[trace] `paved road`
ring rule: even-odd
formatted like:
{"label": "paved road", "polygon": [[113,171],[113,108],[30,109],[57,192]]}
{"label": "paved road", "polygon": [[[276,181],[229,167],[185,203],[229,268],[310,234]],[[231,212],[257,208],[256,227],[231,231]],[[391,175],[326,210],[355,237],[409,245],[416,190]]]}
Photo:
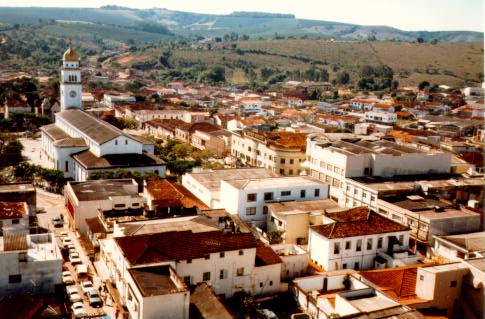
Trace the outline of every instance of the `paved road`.
{"label": "paved road", "polygon": [[19,140],[23,146],[22,155],[28,159],[30,163],[41,166],[47,168],[53,168],[53,165],[47,161],[45,156],[42,156],[42,148],[41,139],[39,138],[34,139],[30,138],[20,138]]}

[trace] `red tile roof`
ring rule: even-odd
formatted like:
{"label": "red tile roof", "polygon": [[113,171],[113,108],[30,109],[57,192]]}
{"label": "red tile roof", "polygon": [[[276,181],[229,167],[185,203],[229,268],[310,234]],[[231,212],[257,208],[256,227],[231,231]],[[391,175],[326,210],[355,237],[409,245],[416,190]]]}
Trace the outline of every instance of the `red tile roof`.
{"label": "red tile roof", "polygon": [[168,232],[116,238],[116,242],[131,265],[140,265],[154,263],[202,258],[208,254],[229,251],[256,248],[258,244],[257,241],[251,233],[224,233],[220,231],[193,233],[190,231],[177,231],[173,232]]}
{"label": "red tile roof", "polygon": [[183,127],[188,125],[188,123],[178,119],[154,119],[156,120],[151,120],[144,123],[144,125],[148,125],[154,127],[161,127],[169,131],[174,132],[177,127]]}
{"label": "red tile roof", "polygon": [[315,226],[310,227],[312,230],[327,238],[342,238],[360,236],[393,232],[397,232],[409,230],[409,228],[393,221],[378,214],[370,211],[367,207],[357,207],[350,210],[330,213],[327,213],[327,216],[336,222],[333,223]]}
{"label": "red tile roof", "polygon": [[394,268],[366,271],[360,273],[366,279],[376,285],[383,292],[396,301],[402,301],[403,299],[416,298],[415,288],[416,288],[417,266],[411,266],[413,267]]}
{"label": "red tile roof", "polygon": [[282,263],[281,259],[271,247],[267,245],[260,241],[256,250],[256,266],[260,266],[277,264]]}
{"label": "red tile roof", "polygon": [[26,215],[28,214],[28,208],[26,203],[24,202],[0,202],[0,220],[7,219],[14,219],[21,218]]}
{"label": "red tile roof", "polygon": [[196,207],[202,209],[210,209],[208,207],[183,186],[179,184],[170,182],[166,179],[155,179],[147,182],[146,188],[149,193],[153,198],[153,202],[157,208],[166,207],[182,207],[189,208]]}

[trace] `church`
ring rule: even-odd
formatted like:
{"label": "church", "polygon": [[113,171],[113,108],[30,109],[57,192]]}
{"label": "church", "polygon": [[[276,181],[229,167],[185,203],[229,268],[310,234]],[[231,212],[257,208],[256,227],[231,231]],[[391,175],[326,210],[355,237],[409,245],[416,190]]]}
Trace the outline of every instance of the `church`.
{"label": "church", "polygon": [[60,111],[55,114],[55,123],[41,127],[42,157],[49,163],[49,167],[63,171],[66,178],[71,178],[77,181],[86,181],[93,172],[121,169],[146,173],[154,173],[164,178],[165,173],[165,166],[162,160],[153,154],[154,145],[141,139],[126,133],[104,121],[100,120],[83,110],[82,99],[82,84],[81,79],[80,56],[73,48],[69,48],[63,55],[60,79]]}

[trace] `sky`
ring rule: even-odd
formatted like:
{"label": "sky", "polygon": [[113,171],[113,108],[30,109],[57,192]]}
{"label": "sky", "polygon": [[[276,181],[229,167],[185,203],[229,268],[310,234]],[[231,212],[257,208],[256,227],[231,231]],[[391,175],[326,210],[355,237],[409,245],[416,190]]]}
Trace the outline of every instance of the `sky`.
{"label": "sky", "polygon": [[0,6],[35,6],[58,7],[96,7],[113,4],[135,8],[164,8],[175,10],[204,13],[225,14],[235,11],[257,11],[294,14],[299,18],[333,21],[367,25],[386,25],[405,30],[423,30],[432,31],[441,30],[445,31],[454,30],[484,31],[485,8],[483,0],[342,0],[246,0],[242,1],[224,0],[130,0],[0,0]]}

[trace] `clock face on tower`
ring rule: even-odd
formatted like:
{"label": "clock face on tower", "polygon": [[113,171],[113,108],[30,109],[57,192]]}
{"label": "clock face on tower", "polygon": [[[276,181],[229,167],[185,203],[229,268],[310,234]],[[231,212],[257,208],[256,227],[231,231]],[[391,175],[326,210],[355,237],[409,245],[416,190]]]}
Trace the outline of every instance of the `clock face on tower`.
{"label": "clock face on tower", "polygon": [[73,90],[69,92],[69,94],[71,98],[75,98],[77,94],[75,90],[74,92]]}

